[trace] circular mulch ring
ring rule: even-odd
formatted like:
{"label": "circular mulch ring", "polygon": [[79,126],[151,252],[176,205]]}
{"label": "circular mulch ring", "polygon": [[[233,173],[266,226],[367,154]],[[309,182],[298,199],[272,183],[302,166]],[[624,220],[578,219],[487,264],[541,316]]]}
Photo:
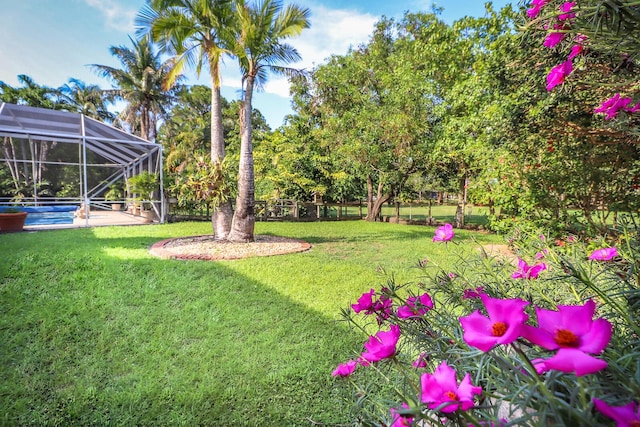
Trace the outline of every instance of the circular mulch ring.
{"label": "circular mulch ring", "polygon": [[229,260],[260,256],[272,256],[305,251],[311,248],[311,244],[301,240],[284,237],[265,235],[255,236],[255,242],[239,243],[215,240],[212,235],[203,235],[168,239],[153,244],[150,249],[151,254],[166,259],[195,260]]}

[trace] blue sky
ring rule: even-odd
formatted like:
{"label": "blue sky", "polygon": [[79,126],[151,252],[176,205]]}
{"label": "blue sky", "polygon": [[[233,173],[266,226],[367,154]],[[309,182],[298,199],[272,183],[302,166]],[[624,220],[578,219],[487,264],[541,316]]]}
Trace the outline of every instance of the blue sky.
{"label": "blue sky", "polygon": [[[97,76],[87,65],[98,64],[120,67],[120,63],[108,53],[111,45],[130,47],[129,36],[134,37],[134,17],[145,0],[24,0],[5,2],[0,15],[0,80],[11,85],[18,85],[17,74],[27,74],[39,84],[54,87],[62,86],[71,78],[77,78],[88,83],[96,84],[105,89],[112,87],[109,82]],[[345,54],[350,47],[367,41],[375,23],[383,16],[398,18],[406,12],[429,11],[433,2],[444,8],[442,18],[449,23],[465,15],[483,16],[485,0],[411,0],[403,1],[381,0],[296,0],[298,4],[311,10],[311,27],[298,38],[291,41],[304,59],[294,66],[301,68],[310,68],[321,63],[332,54]],[[280,126],[285,115],[291,113],[287,82],[283,79],[272,77],[263,91],[254,95],[254,106],[261,111],[272,128]],[[223,96],[230,100],[237,98],[240,80],[232,61],[227,59],[223,72]],[[210,84],[208,75],[202,74],[199,79],[192,73],[188,73],[188,83]],[[494,6],[497,10],[508,3],[516,4],[518,0],[493,0]]]}

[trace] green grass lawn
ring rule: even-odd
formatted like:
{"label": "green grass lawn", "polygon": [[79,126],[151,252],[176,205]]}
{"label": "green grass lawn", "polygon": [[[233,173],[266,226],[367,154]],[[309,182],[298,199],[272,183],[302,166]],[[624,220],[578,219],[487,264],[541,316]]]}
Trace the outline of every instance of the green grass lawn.
{"label": "green grass lawn", "polygon": [[[348,423],[349,388],[335,387],[330,372],[367,338],[338,322],[340,309],[355,301],[362,293],[387,281],[375,271],[381,266],[400,280],[411,280],[416,273],[410,268],[423,258],[444,265],[454,263],[453,247],[431,242],[434,228],[354,221],[313,223],[257,223],[256,233],[296,237],[312,243],[312,249],[304,253],[230,261],[180,261],[156,259],[148,253],[148,246],[162,239],[210,233],[211,223],[185,223],[145,226],[46,231],[0,235],[0,365],[0,425],[187,425],[290,426],[320,423]],[[478,243],[500,243],[499,236],[457,231],[458,248],[475,249]]]}

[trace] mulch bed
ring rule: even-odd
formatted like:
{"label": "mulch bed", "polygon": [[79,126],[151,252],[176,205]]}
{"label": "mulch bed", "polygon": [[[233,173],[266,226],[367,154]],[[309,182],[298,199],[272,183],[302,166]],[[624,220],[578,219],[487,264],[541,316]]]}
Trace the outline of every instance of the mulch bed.
{"label": "mulch bed", "polygon": [[166,259],[195,260],[229,260],[260,256],[272,256],[305,251],[311,249],[311,244],[301,240],[284,237],[267,235],[257,235],[254,242],[244,243],[238,243],[215,240],[212,235],[203,235],[168,239],[153,244],[150,249],[151,254]]}

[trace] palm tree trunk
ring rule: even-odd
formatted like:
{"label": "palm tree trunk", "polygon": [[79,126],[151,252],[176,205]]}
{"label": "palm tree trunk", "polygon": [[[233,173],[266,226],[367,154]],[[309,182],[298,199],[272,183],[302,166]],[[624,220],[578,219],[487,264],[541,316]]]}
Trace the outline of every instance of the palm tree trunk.
{"label": "palm tree trunk", "polygon": [[252,104],[252,94],[255,80],[255,76],[249,75],[244,99],[240,111],[241,139],[240,156],[238,180],[238,193],[236,201],[236,207],[228,240],[235,242],[249,242],[254,240],[255,214],[254,216],[255,198],[254,165],[252,151],[252,124],[251,120]]}
{"label": "palm tree trunk", "polygon": [[140,137],[146,140],[148,140],[149,137],[148,132],[148,117],[149,113],[147,108],[145,107],[144,106],[141,110],[140,119]]}
{"label": "palm tree trunk", "polygon": [[[220,86],[217,78],[212,76],[211,120],[211,160],[215,167],[225,159],[225,149],[221,105],[221,101]],[[230,232],[233,216],[233,211],[230,199],[220,203],[220,205],[214,208],[212,214],[212,222],[214,238],[218,240],[225,240]]]}

